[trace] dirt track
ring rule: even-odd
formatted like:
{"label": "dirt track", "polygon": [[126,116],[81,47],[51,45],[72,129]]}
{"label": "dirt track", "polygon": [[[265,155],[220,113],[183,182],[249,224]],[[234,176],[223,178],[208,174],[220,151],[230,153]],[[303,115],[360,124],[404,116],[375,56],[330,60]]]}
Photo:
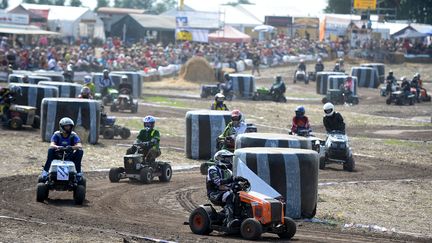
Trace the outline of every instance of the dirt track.
{"label": "dirt track", "polygon": [[[206,201],[204,179],[197,170],[175,172],[171,183],[158,183],[143,185],[126,181],[115,184],[108,182],[107,172],[89,172],[120,165],[125,148],[118,145],[131,143],[134,137],[127,140],[101,140],[97,146],[85,145],[84,170],[88,172],[87,200],[83,206],[74,206],[71,193],[51,192],[48,202],[43,204],[35,202],[36,173],[40,172],[40,164],[45,158],[47,144],[40,142],[38,130],[28,129],[21,131],[0,130],[0,146],[5,152],[0,162],[0,241],[8,242],[77,241],[112,242],[146,241],[146,237],[182,242],[246,242],[237,237],[223,236],[217,233],[204,237],[191,234],[188,225],[183,225],[193,207]],[[300,242],[350,242],[431,241],[432,228],[430,199],[432,195],[432,154],[432,125],[411,119],[415,117],[429,117],[432,111],[430,103],[423,103],[410,107],[386,106],[376,90],[362,89],[361,105],[353,107],[337,106],[346,120],[356,161],[356,170],[353,174],[342,171],[340,165],[331,165],[319,174],[319,195],[317,218],[324,220],[324,224],[298,221],[298,231],[293,240]],[[211,100],[185,99],[178,98],[159,101],[144,100],[137,117],[151,114],[158,117],[158,126],[162,133],[162,159],[172,161],[174,165],[198,165],[199,161],[185,159],[183,149],[185,136],[184,119],[188,106],[195,109],[208,107]],[[257,124],[259,130],[265,132],[286,132],[293,108],[300,104],[306,104],[313,128],[319,135],[323,133],[321,104],[319,99],[305,102],[293,101],[283,104],[268,102],[232,101],[228,106],[240,108],[251,122]],[[342,227],[346,222],[386,227],[389,231],[374,233],[366,229],[347,229]],[[120,122],[127,123],[133,131],[142,126],[138,118],[130,118],[128,113],[115,113]],[[314,98],[314,83],[308,86],[301,84],[288,86],[287,96],[298,90]],[[159,83],[151,83],[143,89],[149,92],[158,91],[170,94],[177,91],[175,85],[164,89],[153,86]],[[199,86],[178,88],[184,94],[197,94]],[[263,241],[278,241],[277,237],[265,233]],[[263,76],[273,76],[272,72],[263,70]],[[264,78],[258,83],[266,85],[270,82]],[[401,233],[391,233],[393,227]]]}

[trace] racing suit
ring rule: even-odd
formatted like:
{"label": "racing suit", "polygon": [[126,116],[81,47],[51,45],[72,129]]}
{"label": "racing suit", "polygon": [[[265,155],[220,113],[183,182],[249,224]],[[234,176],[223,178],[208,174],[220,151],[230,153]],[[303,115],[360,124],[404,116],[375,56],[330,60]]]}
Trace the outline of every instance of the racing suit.
{"label": "racing suit", "polygon": [[[156,158],[160,156],[161,154],[160,148],[159,146],[160,138],[160,134],[158,130],[154,129],[142,129],[139,133],[138,137],[137,135],[136,143],[147,142],[151,142],[152,144],[151,148],[147,151],[142,151],[145,153],[143,154],[145,161],[147,161],[154,162]],[[133,154],[137,151],[137,147],[133,146],[127,150],[126,154]]]}

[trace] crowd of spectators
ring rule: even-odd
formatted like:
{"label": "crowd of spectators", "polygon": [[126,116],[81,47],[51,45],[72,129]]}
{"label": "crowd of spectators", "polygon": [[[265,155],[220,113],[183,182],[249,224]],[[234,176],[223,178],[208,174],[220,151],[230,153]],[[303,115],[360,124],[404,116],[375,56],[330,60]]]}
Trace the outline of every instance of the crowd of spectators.
{"label": "crowd of spectators", "polygon": [[[43,69],[60,71],[65,70],[68,65],[72,64],[75,71],[100,71],[104,69],[115,70],[126,70],[145,71],[152,68],[156,69],[160,66],[166,66],[170,64],[183,64],[193,56],[200,56],[205,58],[216,66],[220,63],[228,63],[246,59],[258,58],[260,63],[268,65],[281,61],[284,56],[316,55],[323,54],[332,57],[337,51],[347,53],[350,49],[348,42],[343,40],[322,42],[300,38],[292,38],[280,34],[269,40],[261,41],[254,40],[250,43],[205,43],[181,42],[164,45],[160,43],[146,43],[142,41],[131,44],[123,44],[119,38],[108,38],[106,42],[98,45],[89,43],[85,41],[79,42],[74,45],[64,45],[57,41],[42,37],[35,43],[27,45],[23,44],[17,40],[12,40],[3,36],[0,43],[0,58],[2,69],[9,68],[25,70]],[[410,42],[406,40],[382,40],[377,42],[370,40],[358,48],[370,50],[382,49],[388,51],[398,51],[405,50],[405,53],[417,53],[430,52],[432,47],[418,42]]]}

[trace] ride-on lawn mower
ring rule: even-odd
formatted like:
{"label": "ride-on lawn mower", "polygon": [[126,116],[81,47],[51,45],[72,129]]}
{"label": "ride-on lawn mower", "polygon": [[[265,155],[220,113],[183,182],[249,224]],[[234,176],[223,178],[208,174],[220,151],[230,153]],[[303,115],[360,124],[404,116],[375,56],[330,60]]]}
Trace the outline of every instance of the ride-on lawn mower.
{"label": "ride-on lawn mower", "polygon": [[201,88],[201,92],[200,97],[202,98],[206,98],[210,96],[214,96],[221,91],[219,85],[202,85]]}
{"label": "ride-on lawn mower", "polygon": [[4,112],[5,105],[1,103],[0,108],[0,121],[3,125],[3,126],[7,127],[11,129],[17,130],[22,129],[23,125],[27,125],[39,129],[40,127],[40,117],[34,114],[37,112],[35,107],[19,105],[12,104],[7,112],[9,113],[9,118]]}
{"label": "ride-on lawn mower", "polygon": [[86,192],[86,180],[83,176],[77,179],[77,173],[75,165],[72,161],[65,161],[65,156],[67,151],[67,147],[63,147],[59,150],[62,152],[62,160],[53,160],[50,167],[48,174],[48,179],[44,180],[40,175],[38,179],[37,190],[37,194],[36,198],[38,202],[42,202],[48,198],[49,194],[49,190],[66,191],[73,191],[73,197],[76,204],[80,205],[84,203]]}
{"label": "ride-on lawn mower", "polygon": [[188,225],[193,233],[201,235],[209,235],[213,230],[223,232],[230,234],[240,234],[245,240],[256,240],[260,238],[262,234],[267,232],[276,234],[282,239],[289,240],[296,234],[296,224],[292,219],[284,215],[284,203],[278,200],[270,198],[260,193],[250,191],[250,183],[247,181],[243,182],[234,182],[232,188],[235,195],[234,200],[234,218],[238,220],[238,224],[234,224],[229,229],[223,224],[225,215],[224,211],[217,212],[212,204],[201,205],[190,213]]}
{"label": "ride-on lawn mower", "polygon": [[415,95],[411,93],[407,95],[405,95],[403,91],[394,91],[396,92],[392,92],[390,96],[386,99],[386,104],[389,105],[393,103],[394,103],[397,105],[414,105],[415,101]]}
{"label": "ride-on lawn mower", "polygon": [[297,81],[301,81],[305,83],[306,84],[310,83],[309,82],[309,80],[307,76],[305,71],[303,70],[297,70],[294,77],[293,83],[296,83]]}
{"label": "ride-on lawn mower", "polygon": [[100,130],[100,134],[103,135],[103,138],[108,139],[112,139],[117,136],[119,136],[123,139],[125,139],[129,138],[131,134],[130,129],[117,125],[115,125],[116,119],[116,117],[112,116],[108,116],[104,113],[101,114]]}
{"label": "ride-on lawn mower", "polygon": [[258,88],[253,97],[251,98],[256,101],[261,100],[268,100],[272,101],[285,103],[287,101],[286,98],[283,93],[272,90],[274,91],[272,91],[264,87],[260,87],[262,88]]}
{"label": "ride-on lawn mower", "polygon": [[121,90],[119,95],[115,98],[110,108],[111,113],[112,112],[129,110],[133,113],[137,113],[138,109],[138,100],[134,100],[129,91],[127,91]]}
{"label": "ride-on lawn mower", "polygon": [[145,184],[149,184],[153,181],[153,177],[157,176],[161,182],[170,182],[172,175],[172,168],[168,162],[158,161],[146,161],[145,156],[153,145],[151,142],[144,142],[132,145],[136,147],[136,151],[134,154],[124,155],[124,167],[119,167],[111,168],[109,172],[109,180],[114,183],[119,182],[120,179],[128,178],[133,181],[140,181]]}
{"label": "ride-on lawn mower", "polygon": [[320,169],[325,169],[326,164],[333,163],[338,163],[343,165],[343,169],[347,171],[352,172],[355,168],[355,163],[351,149],[348,142],[348,138],[343,132],[337,131],[333,131],[328,134],[328,137],[326,141],[322,141],[320,145],[319,153],[320,157],[319,166]]}
{"label": "ride-on lawn mower", "polygon": [[324,104],[328,102],[332,102],[331,103],[336,105],[339,104],[344,104],[345,102],[345,96],[347,96],[346,99],[346,103],[355,105],[359,103],[359,100],[357,96],[352,94],[350,95],[344,92],[343,90],[339,89],[328,89],[327,92],[326,97],[323,97],[322,99],[322,103]]}
{"label": "ride-on lawn mower", "polygon": [[104,106],[112,104],[117,97],[118,97],[119,93],[117,89],[109,87],[107,90],[108,93],[103,98],[101,93],[96,93],[95,95],[95,99],[100,100],[102,100],[102,103]]}
{"label": "ride-on lawn mower", "polygon": [[[420,101],[426,102],[430,102],[431,100],[431,96],[428,94],[427,93],[426,89],[422,88],[420,88],[420,96],[419,94]],[[411,90],[410,90],[413,95],[416,95],[417,91],[415,90],[417,89],[412,87]]]}

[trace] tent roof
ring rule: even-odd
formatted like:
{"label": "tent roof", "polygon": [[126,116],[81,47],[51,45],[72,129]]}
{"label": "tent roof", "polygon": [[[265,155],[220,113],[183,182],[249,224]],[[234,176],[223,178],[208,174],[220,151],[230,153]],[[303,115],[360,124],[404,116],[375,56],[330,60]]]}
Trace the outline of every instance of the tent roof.
{"label": "tent roof", "polygon": [[88,11],[91,9],[84,7],[60,6],[50,5],[31,4],[28,4],[22,3],[24,4],[21,4],[25,9],[30,10],[32,9],[37,10],[49,10],[48,19],[51,20],[63,20],[74,21],[78,19]]}
{"label": "tent roof", "polygon": [[414,23],[409,24],[417,31],[421,33],[428,34],[432,34],[432,25],[424,24]]}
{"label": "tent roof", "polygon": [[418,32],[418,31],[411,29],[406,29],[402,34],[394,36],[397,38],[423,38],[429,35],[427,34]]}
{"label": "tent roof", "polygon": [[31,35],[57,35],[61,34],[57,32],[47,31],[43,30],[36,26],[30,25],[24,25],[6,24],[0,24],[0,33],[16,34]]}
{"label": "tent roof", "polygon": [[151,15],[146,14],[129,14],[129,16],[142,26],[149,29],[157,29],[170,30],[174,30],[176,29],[176,25],[175,18],[172,16]]}
{"label": "tent roof", "polygon": [[224,11],[224,16],[222,15],[220,19],[226,23],[224,24],[235,25],[252,26],[261,25],[263,21],[261,21],[249,13],[241,9],[231,6],[222,6],[222,11]]}
{"label": "tent roof", "polygon": [[249,35],[245,34],[230,26],[226,25],[225,26],[223,30],[219,30],[208,35],[209,41],[234,42],[250,42],[251,38]]}
{"label": "tent roof", "polygon": [[145,10],[139,9],[123,8],[105,7],[99,7],[96,12],[100,13],[113,14],[142,14],[146,12]]}

